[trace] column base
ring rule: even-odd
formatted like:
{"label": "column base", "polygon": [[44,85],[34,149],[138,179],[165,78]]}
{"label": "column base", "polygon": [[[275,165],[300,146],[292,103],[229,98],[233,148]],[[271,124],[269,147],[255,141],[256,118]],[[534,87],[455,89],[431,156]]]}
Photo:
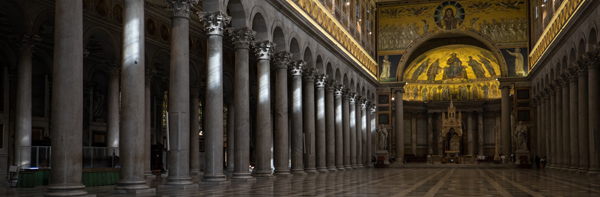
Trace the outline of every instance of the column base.
{"label": "column base", "polygon": [[578,174],[583,174],[587,173],[589,169],[585,168],[578,168],[577,171]]}
{"label": "column base", "polygon": [[352,166],[350,165],[344,165],[344,168],[347,170],[352,170]]}
{"label": "column base", "polygon": [[239,176],[232,176],[230,180],[232,182],[255,182],[257,179],[249,175],[242,176],[238,175]]}
{"label": "column base", "polygon": [[592,176],[596,176],[600,174],[600,169],[594,168],[590,168],[588,172],[587,171],[587,175]]}
{"label": "column base", "polygon": [[365,167],[361,164],[358,164],[358,169],[363,169]]}
{"label": "column base", "polygon": [[326,168],[328,167],[317,167],[317,171],[319,172],[323,172],[326,173],[330,171]]}
{"label": "column base", "polygon": [[144,175],[145,179],[156,179],[156,175],[152,174],[146,174]]}
{"label": "column base", "polygon": [[303,170],[305,169],[291,169],[290,173],[294,175],[299,174],[305,174],[307,173]]}
{"label": "column base", "polygon": [[315,175],[313,174],[318,174],[318,171],[315,169],[305,169],[305,173],[308,174]]}
{"label": "column base", "polygon": [[201,175],[202,173],[203,172],[199,170],[201,169],[190,169],[189,174],[190,172],[190,176],[195,175]]}
{"label": "column base", "polygon": [[345,169],[343,166],[337,166],[337,168],[336,166],[337,170],[342,172],[346,170]]}
{"label": "column base", "polygon": [[328,171],[333,172],[337,171],[337,168],[334,166],[328,166],[327,169]]}
{"label": "column base", "polygon": [[570,172],[577,172],[578,171],[577,167],[571,167],[567,170]]}
{"label": "column base", "polygon": [[112,189],[108,190],[107,194],[119,194],[136,195],[141,194],[145,195],[152,194],[152,195],[156,194],[156,188],[148,188],[144,189]]}
{"label": "column base", "polygon": [[75,186],[49,186],[47,187],[48,191],[43,195],[48,197],[69,196],[73,196],[92,197],[96,197],[96,195],[94,194],[88,194],[86,191],[82,190],[86,187],[83,185],[79,185]]}

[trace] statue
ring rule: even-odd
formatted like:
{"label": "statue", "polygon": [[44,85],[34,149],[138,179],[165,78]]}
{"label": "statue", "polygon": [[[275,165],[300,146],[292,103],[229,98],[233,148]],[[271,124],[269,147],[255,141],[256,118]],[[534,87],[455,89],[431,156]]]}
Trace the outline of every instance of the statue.
{"label": "statue", "polygon": [[391,62],[389,61],[389,57],[386,55],[385,54],[382,66],[382,72],[380,76],[381,79],[386,79],[390,77],[390,72]]}
{"label": "statue", "polygon": [[522,54],[521,55],[520,50],[519,48],[515,48],[513,53],[508,50],[506,50],[508,54],[509,54],[515,57],[515,72],[517,76],[525,76],[524,65],[524,58]]}
{"label": "statue", "polygon": [[516,146],[517,150],[528,150],[527,147],[527,127],[522,125],[522,121],[520,121],[518,126],[516,127],[515,136],[514,136],[516,140]]}
{"label": "statue", "polygon": [[378,149],[381,150],[387,150],[387,141],[388,133],[387,131],[381,123],[379,130],[378,131],[379,140],[378,145]]}
{"label": "statue", "polygon": [[93,116],[96,117],[102,117],[103,113],[103,109],[104,95],[97,89],[96,88],[94,92],[93,107]]}

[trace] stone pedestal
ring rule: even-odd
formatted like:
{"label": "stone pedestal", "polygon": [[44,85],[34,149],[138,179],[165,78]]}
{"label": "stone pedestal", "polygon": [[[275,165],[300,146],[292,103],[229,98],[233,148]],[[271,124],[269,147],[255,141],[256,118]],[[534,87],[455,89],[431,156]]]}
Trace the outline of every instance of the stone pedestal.
{"label": "stone pedestal", "polygon": [[520,158],[523,156],[527,157],[527,160],[525,161],[529,162],[531,161],[530,158],[530,152],[527,150],[518,150],[515,152],[515,156],[516,160],[515,164],[521,164],[521,162]]}
{"label": "stone pedestal", "polygon": [[[386,150],[377,150],[376,153],[376,162],[375,167],[379,168],[382,167],[386,167],[390,165],[389,160],[389,152]],[[383,163],[380,163],[380,158],[383,157]]]}

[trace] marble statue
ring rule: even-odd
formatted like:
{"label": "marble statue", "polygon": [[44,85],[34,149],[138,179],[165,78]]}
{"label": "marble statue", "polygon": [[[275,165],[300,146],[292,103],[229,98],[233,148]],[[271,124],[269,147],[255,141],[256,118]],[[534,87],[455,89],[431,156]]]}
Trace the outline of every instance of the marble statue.
{"label": "marble statue", "polygon": [[382,72],[380,76],[381,79],[385,79],[389,78],[390,74],[390,71],[391,63],[388,59],[390,58],[386,55],[384,58],[382,66]]}
{"label": "marble statue", "polygon": [[387,141],[388,133],[387,131],[381,123],[379,130],[378,131],[379,140],[378,143],[378,149],[381,150],[387,150]]}
{"label": "marble statue", "polygon": [[522,125],[522,122],[520,121],[518,126],[516,127],[515,136],[514,136],[516,140],[516,146],[517,150],[527,150],[527,130],[526,126]]}
{"label": "marble statue", "polygon": [[515,57],[515,72],[517,76],[525,76],[524,67],[524,58],[522,54],[520,53],[520,49],[515,47],[514,52],[507,51],[509,54]]}

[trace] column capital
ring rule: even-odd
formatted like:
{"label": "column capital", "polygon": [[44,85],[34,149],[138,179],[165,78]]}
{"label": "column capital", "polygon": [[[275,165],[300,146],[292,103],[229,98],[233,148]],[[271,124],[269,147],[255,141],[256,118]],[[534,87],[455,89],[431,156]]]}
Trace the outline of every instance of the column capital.
{"label": "column capital", "polygon": [[[344,86],[341,84],[335,84],[336,85],[332,85],[334,90],[334,95],[337,97],[343,96],[344,94]],[[335,83],[331,83],[333,84]]]}
{"label": "column capital", "polygon": [[531,102],[532,107],[536,107],[536,106],[538,102],[538,100],[537,96],[533,96],[535,97],[532,97]]}
{"label": "column capital", "polygon": [[232,43],[234,44],[235,48],[248,49],[250,45],[254,40],[254,39],[256,32],[249,28],[245,27],[243,28],[228,28],[229,35],[232,37]]}
{"label": "column capital", "polygon": [[35,45],[39,43],[41,40],[40,36],[36,35],[22,34],[24,35],[18,36],[13,36],[15,42],[19,50],[20,50],[29,56],[31,56],[33,53]]}
{"label": "column capital", "polygon": [[600,45],[596,44],[596,46],[595,44],[596,50],[591,52],[588,52],[583,55],[585,60],[585,58],[589,59],[588,64],[588,69],[596,69],[600,68],[600,47],[599,49]]}
{"label": "column capital", "polygon": [[354,92],[350,92],[350,89],[348,89],[349,93],[348,91],[348,98],[350,103],[354,103],[356,102],[357,94]]}
{"label": "column capital", "polygon": [[562,87],[567,87],[568,89],[569,85],[569,74],[568,70],[567,70],[558,77],[562,78],[563,84],[562,82]]}
{"label": "column capital", "polygon": [[222,36],[224,32],[224,28],[230,23],[231,19],[231,17],[220,11],[215,11],[217,12],[198,12],[199,17],[200,15],[200,20],[203,24],[207,35],[215,35]]}
{"label": "column capital", "polygon": [[398,88],[394,88],[394,93],[398,92],[403,93],[405,93],[405,91],[404,87],[400,87]]}
{"label": "column capital", "polygon": [[584,56],[581,60],[577,61],[578,65],[578,69],[577,71],[579,76],[586,76],[588,73],[588,66],[590,61],[589,57],[588,57],[584,55]]}
{"label": "column capital", "polygon": [[574,63],[568,68],[569,76],[568,74],[569,80],[569,82],[577,82],[578,76],[578,72],[579,68],[577,64],[575,63]]}
{"label": "column capital", "polygon": [[193,96],[199,96],[200,92],[200,85],[197,83],[193,84],[190,84],[190,95]]}
{"label": "column capital", "polygon": [[302,73],[303,82],[306,83],[310,83],[314,82],[315,79],[317,75],[317,69],[313,67],[307,68],[309,67],[304,67]]}
{"label": "column capital", "polygon": [[275,66],[276,66],[277,69],[288,69],[289,64],[291,63],[291,59],[292,55],[290,52],[286,51],[282,51],[273,54],[273,59],[272,57]]}
{"label": "column capital", "polygon": [[325,74],[319,74],[321,75],[317,75],[315,81],[315,87],[320,88],[324,88],[326,85],[327,77],[329,77]]}
{"label": "column capital", "polygon": [[555,88],[556,88],[556,84],[555,84],[551,82],[552,83],[548,84],[548,88],[547,92],[549,95],[550,96],[554,96]]}
{"label": "column capital", "polygon": [[198,0],[165,0],[163,1],[167,3],[167,7],[171,16],[172,17],[176,17],[189,18],[191,8],[198,3]]}
{"label": "column capital", "polygon": [[150,82],[153,76],[156,75],[157,71],[158,70],[154,69],[147,68],[145,74],[145,80],[148,82]]}
{"label": "column capital", "polygon": [[560,77],[556,77],[558,78],[554,80],[554,84],[555,84],[554,88],[555,92],[561,92],[562,90],[563,83],[565,83],[563,79]]}
{"label": "column capital", "polygon": [[108,71],[110,76],[114,77],[118,77],[120,73],[121,69],[121,67],[118,63],[118,61],[103,61],[104,64],[106,64],[107,68]]}
{"label": "column capital", "polygon": [[349,99],[351,91],[349,88],[342,88],[341,94],[342,98],[342,99],[347,100]]}
{"label": "column capital", "polygon": [[377,104],[373,103],[370,105],[370,111],[371,113],[375,113],[376,111],[376,105]]}
{"label": "column capital", "polygon": [[366,109],[368,102],[369,101],[365,98],[362,98],[360,102],[361,106],[362,111],[363,110]]}
{"label": "column capital", "polygon": [[265,40],[263,41],[258,41],[252,42],[252,47],[254,47],[256,56],[259,60],[270,60],[276,45],[276,44],[269,40]]}
{"label": "column capital", "polygon": [[356,104],[357,108],[360,108],[362,99],[362,95],[361,97],[358,93],[356,93],[355,100],[355,106]]}
{"label": "column capital", "polygon": [[325,88],[326,92],[333,92],[335,91],[335,87],[337,82],[335,80],[329,79],[330,80],[326,80],[325,84]]}
{"label": "column capital", "polygon": [[290,62],[289,66],[288,67],[290,75],[295,76],[302,76],[302,72],[304,67],[306,63],[302,60],[298,60],[296,61]]}

